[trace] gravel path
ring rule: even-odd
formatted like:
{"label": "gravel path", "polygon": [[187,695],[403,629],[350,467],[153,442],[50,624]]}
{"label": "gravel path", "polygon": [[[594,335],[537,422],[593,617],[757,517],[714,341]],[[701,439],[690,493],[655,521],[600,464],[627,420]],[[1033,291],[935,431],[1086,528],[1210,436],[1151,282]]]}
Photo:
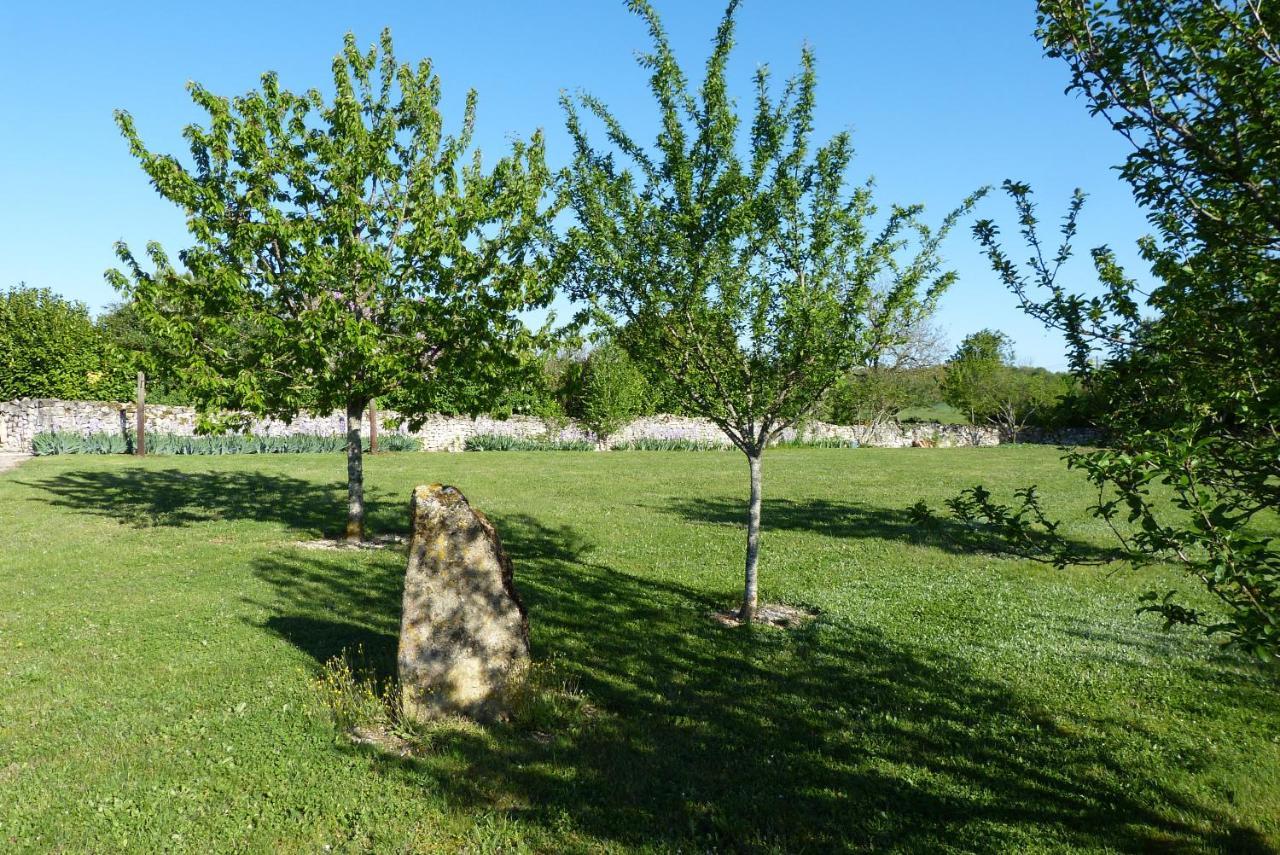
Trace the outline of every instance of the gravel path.
{"label": "gravel path", "polygon": [[0,473],[4,472],[7,470],[15,468],[23,462],[32,456],[28,454],[0,452]]}

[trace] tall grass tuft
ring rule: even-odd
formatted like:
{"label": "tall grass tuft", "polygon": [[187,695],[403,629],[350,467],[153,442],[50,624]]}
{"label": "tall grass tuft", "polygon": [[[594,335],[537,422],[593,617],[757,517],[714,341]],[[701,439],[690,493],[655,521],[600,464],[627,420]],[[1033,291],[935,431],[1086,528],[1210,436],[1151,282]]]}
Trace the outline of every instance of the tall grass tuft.
{"label": "tall grass tuft", "polygon": [[613,446],[611,450],[624,451],[677,451],[681,452],[734,450],[732,444],[673,438],[669,439],[640,437]]}
{"label": "tall grass tuft", "polygon": [[467,438],[463,448],[468,451],[594,451],[595,444],[587,440],[551,440],[543,438],[534,438],[516,437],[498,434],[477,434]]}
{"label": "tall grass tuft", "polygon": [[849,440],[832,437],[825,437],[821,438],[797,438],[777,441],[770,447],[779,448],[859,448],[859,443],[855,440]]}

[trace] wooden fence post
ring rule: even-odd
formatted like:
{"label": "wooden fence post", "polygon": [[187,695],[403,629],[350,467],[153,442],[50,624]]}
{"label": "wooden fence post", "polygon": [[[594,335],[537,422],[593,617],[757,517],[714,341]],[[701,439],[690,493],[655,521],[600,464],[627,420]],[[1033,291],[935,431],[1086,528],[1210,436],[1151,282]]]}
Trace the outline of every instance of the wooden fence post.
{"label": "wooden fence post", "polygon": [[144,372],[139,371],[137,377],[136,423],[135,428],[135,454],[140,457],[145,455],[145,436],[146,428],[145,401],[146,389]]}

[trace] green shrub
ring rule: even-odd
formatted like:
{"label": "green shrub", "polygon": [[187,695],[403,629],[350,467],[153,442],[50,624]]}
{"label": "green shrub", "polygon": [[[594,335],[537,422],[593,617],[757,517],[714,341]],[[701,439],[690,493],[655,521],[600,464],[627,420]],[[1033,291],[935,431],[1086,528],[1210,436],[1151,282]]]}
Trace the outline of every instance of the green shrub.
{"label": "green shrub", "polygon": [[94,325],[84,304],[67,300],[46,289],[36,289],[20,286],[0,292],[0,401],[24,397],[90,400],[119,400],[133,394],[134,376],[126,362]]}
{"label": "green shrub", "polygon": [[813,438],[780,440],[773,444],[773,448],[858,448],[858,443],[854,440],[847,440],[834,437],[826,437],[822,438]]}
{"label": "green shrub", "polygon": [[378,443],[379,451],[399,452],[404,451],[422,451],[422,442],[418,437],[395,433],[388,434],[379,434]]}
{"label": "green shrub", "polygon": [[614,446],[612,450],[623,451],[717,451],[734,449],[732,445],[704,441],[681,439],[664,439],[639,437]]}
{"label": "green shrub", "polygon": [[618,344],[607,342],[596,348],[587,359],[582,383],[581,422],[599,438],[606,438],[646,411],[649,393],[649,385],[641,371]]}
{"label": "green shrub", "polygon": [[[164,433],[148,433],[146,439],[146,453],[158,455],[209,455],[307,453],[336,453],[346,451],[346,438],[340,435],[295,434],[284,436],[258,436],[241,434],[186,436]],[[132,435],[100,433],[84,435],[74,432],[50,431],[37,434],[31,442],[35,454],[41,456],[60,454],[110,454],[132,452],[134,448]],[[415,437],[399,434],[385,434],[379,437],[379,450],[392,452],[421,450],[421,442]],[[368,450],[367,436],[364,448]]]}
{"label": "green shrub", "polygon": [[465,441],[464,448],[468,451],[590,451],[595,449],[594,443],[586,440],[551,440],[540,438],[526,438],[495,434],[476,434]]}
{"label": "green shrub", "polygon": [[858,369],[841,377],[824,398],[818,410],[820,419],[836,424],[847,425],[861,424],[878,425],[901,418],[902,411],[912,408],[928,406],[940,398],[940,371],[933,367],[906,369],[870,367]]}

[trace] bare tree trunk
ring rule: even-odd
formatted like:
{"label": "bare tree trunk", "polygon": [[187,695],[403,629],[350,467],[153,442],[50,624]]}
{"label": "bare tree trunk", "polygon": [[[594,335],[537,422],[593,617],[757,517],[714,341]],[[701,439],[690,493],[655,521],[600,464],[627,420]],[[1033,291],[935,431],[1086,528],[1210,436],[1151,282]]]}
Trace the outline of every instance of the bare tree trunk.
{"label": "bare tree trunk", "polygon": [[146,386],[145,373],[140,370],[137,374],[136,403],[135,452],[136,456],[146,456],[146,414],[145,410],[146,392]]}
{"label": "bare tree trunk", "polygon": [[368,408],[369,427],[370,435],[370,454],[376,454],[378,450],[377,408],[375,401],[370,401]]}
{"label": "bare tree trunk", "polygon": [[361,423],[364,412],[364,403],[359,401],[350,401],[347,407],[347,466],[348,488],[348,513],[345,534],[346,541],[357,542],[365,539],[364,517],[363,456],[361,436]]}
{"label": "bare tree trunk", "polygon": [[751,622],[754,618],[758,602],[758,563],[761,517],[762,493],[762,450],[756,450],[754,454],[748,453],[750,472],[750,498],[748,516],[744,595],[739,617],[743,622]]}

